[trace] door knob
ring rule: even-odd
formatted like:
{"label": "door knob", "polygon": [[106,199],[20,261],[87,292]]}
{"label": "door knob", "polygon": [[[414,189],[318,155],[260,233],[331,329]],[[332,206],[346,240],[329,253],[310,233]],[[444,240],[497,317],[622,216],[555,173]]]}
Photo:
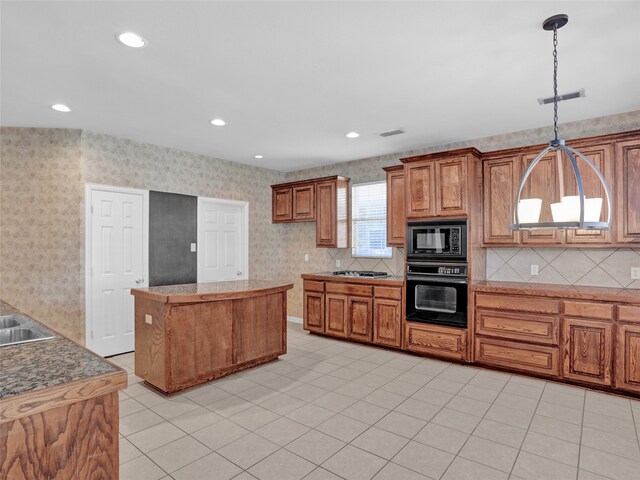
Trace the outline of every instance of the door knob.
{"label": "door knob", "polygon": [[140,284],[144,282],[144,279],[143,278],[140,278],[136,279],[135,283],[138,284]]}
{"label": "door knob", "polygon": [[242,274],[242,272],[241,271],[237,271],[237,276],[241,276]]}

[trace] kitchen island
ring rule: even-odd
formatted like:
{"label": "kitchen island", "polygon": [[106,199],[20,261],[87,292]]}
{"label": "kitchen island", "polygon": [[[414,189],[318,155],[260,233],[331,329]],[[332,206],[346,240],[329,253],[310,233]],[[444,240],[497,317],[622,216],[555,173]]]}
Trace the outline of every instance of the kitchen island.
{"label": "kitchen island", "polygon": [[171,393],[277,359],[286,352],[287,292],[294,284],[270,280],[240,280],[233,281],[166,286],[132,289],[131,293],[135,298],[135,374],[144,379],[146,383],[165,393]]}
{"label": "kitchen island", "polygon": [[24,318],[51,334],[53,338],[11,345],[0,346],[0,478],[13,480],[28,479],[117,479],[119,462],[118,447],[119,427],[118,416],[119,408],[118,391],[127,387],[127,375],[125,371],[31,318],[0,300],[0,316]]}

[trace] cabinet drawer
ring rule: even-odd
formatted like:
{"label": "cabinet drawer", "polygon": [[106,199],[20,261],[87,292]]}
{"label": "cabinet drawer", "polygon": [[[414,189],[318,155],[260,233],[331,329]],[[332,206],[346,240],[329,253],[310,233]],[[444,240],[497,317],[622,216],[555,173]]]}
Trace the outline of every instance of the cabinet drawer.
{"label": "cabinet drawer", "polygon": [[507,341],[476,337],[476,362],[483,364],[503,367],[509,369],[555,376],[559,375],[559,348],[555,347],[541,346]]}
{"label": "cabinet drawer", "polygon": [[560,309],[559,301],[554,299],[521,296],[517,295],[511,295],[476,293],[476,307],[498,310],[507,310],[537,313],[558,314]]}
{"label": "cabinet drawer", "polygon": [[618,305],[618,320],[620,321],[636,323],[640,323],[640,307],[636,306],[622,305]]}
{"label": "cabinet drawer", "polygon": [[319,281],[305,280],[304,279],[303,286],[304,290],[314,291],[319,292],[324,292],[324,282]]}
{"label": "cabinet drawer", "polygon": [[557,316],[531,315],[518,313],[496,312],[478,310],[476,314],[476,333],[482,335],[552,345],[558,345],[559,341],[559,319]]}
{"label": "cabinet drawer", "polygon": [[589,318],[608,320],[613,320],[613,305],[604,303],[583,302],[571,301],[564,301],[564,314],[567,316]]}
{"label": "cabinet drawer", "polygon": [[376,286],[374,289],[374,298],[384,298],[397,300],[401,300],[402,292],[400,288],[386,287],[380,287]]}
{"label": "cabinet drawer", "polygon": [[435,326],[431,325],[427,326],[421,324],[405,323],[404,348],[413,352],[422,353],[453,359],[467,361],[467,330]]}
{"label": "cabinet drawer", "polygon": [[361,285],[344,283],[340,283],[326,282],[326,293],[335,293],[351,295],[368,296],[373,296],[373,287],[368,285]]}

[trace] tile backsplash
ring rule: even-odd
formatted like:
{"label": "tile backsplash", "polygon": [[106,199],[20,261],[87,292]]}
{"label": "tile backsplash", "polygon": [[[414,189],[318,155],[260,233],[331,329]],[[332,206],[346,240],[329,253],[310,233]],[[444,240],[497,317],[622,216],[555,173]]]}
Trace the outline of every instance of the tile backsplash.
{"label": "tile backsplash", "polygon": [[[380,259],[376,258],[364,258],[360,257],[356,258],[352,257],[351,249],[347,248],[345,249],[327,249],[326,253],[327,271],[348,270],[367,270],[387,273],[391,275],[400,276],[404,276],[404,249],[392,248],[392,257]],[[338,259],[340,262],[340,267],[335,266]]]}
{"label": "tile backsplash", "polygon": [[[640,288],[640,280],[631,280],[631,267],[640,267],[640,249],[624,248],[598,249],[538,248],[488,248],[487,253],[487,279],[493,281],[506,281],[606,287]],[[531,265],[538,265],[539,272],[537,276],[531,276]]]}

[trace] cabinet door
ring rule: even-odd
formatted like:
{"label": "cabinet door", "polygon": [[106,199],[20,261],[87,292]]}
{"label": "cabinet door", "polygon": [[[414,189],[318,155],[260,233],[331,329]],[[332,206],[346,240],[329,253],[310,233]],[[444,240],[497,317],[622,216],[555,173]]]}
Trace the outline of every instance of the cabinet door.
{"label": "cabinet door", "polygon": [[615,156],[616,170],[615,192],[617,192],[617,216],[615,220],[616,228],[616,241],[620,243],[640,243],[640,139],[617,143]]}
{"label": "cabinet door", "polygon": [[304,308],[303,313],[304,329],[318,333],[324,333],[324,294],[318,292],[304,291]]}
{"label": "cabinet door", "polygon": [[619,324],[617,328],[616,367],[616,387],[638,393],[640,393],[640,325],[631,325]]}
{"label": "cabinet door", "polygon": [[410,322],[405,322],[404,341],[404,349],[419,353],[463,361],[467,361],[467,337],[468,333],[467,329],[462,329]]}
{"label": "cabinet door", "polygon": [[287,222],[292,220],[292,189],[290,188],[276,189],[272,190],[272,223],[283,222]]}
{"label": "cabinet door", "polygon": [[441,216],[453,215],[453,216],[466,214],[467,210],[466,199],[466,156],[449,159],[435,161],[436,211],[436,215]]}
{"label": "cabinet door", "polygon": [[348,298],[346,295],[334,294],[328,294],[325,295],[325,333],[338,336],[345,337],[347,336],[347,330],[348,302]]}
{"label": "cabinet door", "polygon": [[565,378],[587,382],[599,385],[611,385],[612,363],[612,333],[613,325],[607,322],[564,318],[563,323],[563,341],[564,345],[563,360],[563,373]]}
{"label": "cabinet door", "polygon": [[435,197],[435,167],[433,161],[423,161],[407,164],[405,167],[405,174],[408,187],[406,192],[407,196],[407,217],[417,218],[433,216],[436,214]]}
{"label": "cabinet door", "polygon": [[[525,184],[520,199],[537,198],[542,199],[542,207],[540,215],[540,222],[549,222],[553,221],[550,204],[560,201],[560,195],[558,162],[557,157],[555,152],[550,152],[541,159],[531,173]],[[547,229],[543,230],[522,231],[522,242],[526,244],[557,244],[563,242],[563,231],[556,229]],[[522,163],[522,171],[523,173],[538,154],[529,154],[523,156]]]}
{"label": "cabinet door", "polygon": [[[591,146],[584,147],[579,145],[575,146],[580,152],[590,159],[604,176],[612,192],[614,184],[612,151],[611,146],[607,145]],[[606,221],[608,214],[608,210],[605,191],[595,172],[581,159],[577,158],[578,165],[586,198],[603,198],[600,221]],[[605,230],[566,230],[566,243],[603,244],[611,243],[611,231]],[[563,160],[564,180],[564,189],[565,195],[578,195],[576,180],[569,161],[565,156]]]}
{"label": "cabinet door", "polygon": [[316,185],[316,204],[317,212],[316,245],[324,247],[335,247],[337,232],[337,215],[336,192],[336,183],[332,181],[327,182],[321,182]]}
{"label": "cabinet door", "polygon": [[348,313],[348,317],[349,337],[356,339],[370,342],[372,339],[373,322],[372,317],[372,299],[365,297],[349,296],[347,301]]}
{"label": "cabinet door", "polygon": [[293,199],[293,221],[311,221],[315,220],[316,213],[315,212],[315,184],[310,184],[308,185],[294,187],[292,195]]}
{"label": "cabinet door", "polygon": [[503,244],[507,245],[519,243],[519,232],[510,229],[509,225],[513,222],[513,212],[512,207],[515,199],[516,191],[520,178],[520,160],[518,156],[512,156],[483,161],[483,190],[484,212],[483,232],[485,244]]}
{"label": "cabinet door", "polygon": [[387,245],[403,248],[405,245],[406,219],[405,204],[405,183],[404,170],[387,172]]}
{"label": "cabinet door", "polygon": [[374,324],[373,331],[373,339],[374,343],[395,347],[401,347],[401,301],[375,298],[372,305],[374,306],[373,317]]}

